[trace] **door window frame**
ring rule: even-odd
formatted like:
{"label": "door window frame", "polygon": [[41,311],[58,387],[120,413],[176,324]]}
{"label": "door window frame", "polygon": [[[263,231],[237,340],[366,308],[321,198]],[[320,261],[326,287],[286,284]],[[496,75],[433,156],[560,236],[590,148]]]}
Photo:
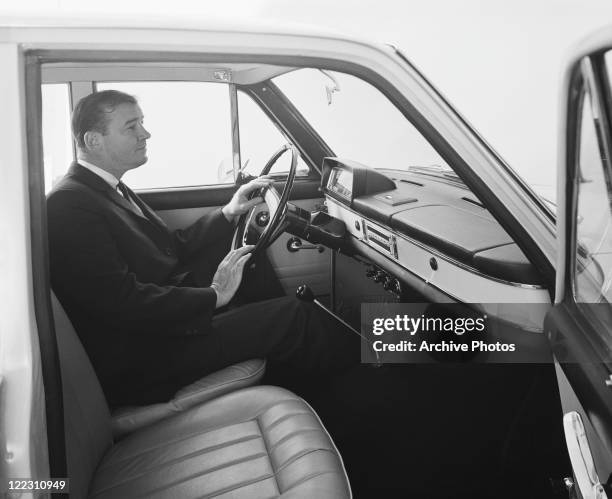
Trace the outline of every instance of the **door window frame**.
{"label": "door window frame", "polygon": [[[609,313],[612,308],[610,304],[594,304],[580,303],[577,298],[576,287],[577,258],[579,249],[577,234],[578,201],[580,174],[580,152],[583,110],[583,105],[591,105],[593,119],[603,167],[603,174],[609,187],[612,176],[610,120],[612,113],[612,94],[607,76],[604,55],[611,47],[598,47],[597,51],[574,59],[565,76],[560,121],[562,127],[560,135],[558,193],[559,204],[557,238],[558,254],[555,305],[545,319],[545,332],[550,340],[557,364],[557,375],[560,381],[563,411],[578,410],[584,419],[587,437],[593,450],[612,451],[612,400],[610,396],[612,377],[612,336],[607,339],[602,335],[603,323],[601,313]],[[602,460],[596,458],[597,471],[602,480],[608,480],[609,468],[601,466]]]}
{"label": "door window frame", "polygon": [[605,69],[604,52],[596,55],[583,58],[580,62],[574,82],[570,92],[572,96],[569,103],[568,118],[568,138],[566,150],[566,173],[571,180],[567,185],[566,200],[569,210],[566,217],[565,224],[566,240],[569,244],[567,248],[567,262],[569,266],[566,276],[566,293],[571,292],[572,299],[578,303],[576,288],[576,262],[579,249],[577,237],[577,225],[580,173],[579,168],[583,105],[591,104],[592,115],[603,168],[603,174],[606,184],[606,189],[610,195],[609,187],[612,183],[612,145],[610,141],[610,104],[612,97]]}
{"label": "door window frame", "polygon": [[[612,150],[610,139],[610,104],[612,97],[605,72],[604,50],[579,59],[573,66],[566,80],[565,123],[559,172],[559,194],[560,206],[558,222],[558,257],[555,302],[559,307],[564,307],[573,317],[574,327],[566,332],[571,338],[572,347],[567,351],[556,352],[560,359],[567,357],[592,362],[597,358],[601,371],[597,376],[602,376],[603,372],[612,373],[612,335],[608,339],[602,335],[603,325],[602,314],[608,314],[609,305],[603,305],[580,303],[576,291],[577,262],[580,249],[577,237],[577,225],[580,172],[580,153],[583,105],[591,105],[592,113],[603,166],[603,173],[609,186],[612,169],[610,154]],[[557,351],[556,343],[558,338],[553,339],[553,348]]]}

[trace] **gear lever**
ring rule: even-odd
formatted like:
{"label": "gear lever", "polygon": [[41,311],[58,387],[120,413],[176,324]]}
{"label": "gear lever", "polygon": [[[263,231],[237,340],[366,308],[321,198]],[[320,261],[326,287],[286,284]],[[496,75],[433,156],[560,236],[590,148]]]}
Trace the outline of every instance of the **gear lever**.
{"label": "gear lever", "polygon": [[301,284],[296,290],[296,297],[302,301],[311,302],[311,303],[315,301],[315,299],[314,294],[309,286],[305,284]]}
{"label": "gear lever", "polygon": [[[311,303],[313,303],[318,306],[337,320],[343,324],[351,331],[361,337],[364,341],[370,341],[358,331],[356,330],[349,324],[337,315],[329,310],[324,306],[316,299],[312,290],[308,285],[304,284],[298,286],[296,290],[296,296],[299,300]],[[375,349],[375,353],[377,360],[376,366],[381,366],[378,352]]]}

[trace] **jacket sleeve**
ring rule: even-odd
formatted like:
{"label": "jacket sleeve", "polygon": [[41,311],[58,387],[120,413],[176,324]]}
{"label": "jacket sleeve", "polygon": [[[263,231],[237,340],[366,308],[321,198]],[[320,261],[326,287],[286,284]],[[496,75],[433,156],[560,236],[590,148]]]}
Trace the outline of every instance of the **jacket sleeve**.
{"label": "jacket sleeve", "polygon": [[184,261],[190,259],[198,253],[222,239],[229,239],[233,232],[234,224],[228,221],[222,213],[221,208],[217,208],[198,219],[195,223],[184,229],[179,229],[174,232],[174,237],[175,243],[180,259]]}
{"label": "jacket sleeve", "polygon": [[129,331],[152,331],[165,334],[179,334],[185,330],[177,325],[189,323],[196,319],[198,323],[209,323],[216,304],[216,292],[211,288],[180,287],[140,282],[134,273],[130,271],[117,246],[110,229],[102,214],[87,208],[85,203],[78,203],[78,196],[66,195],[62,202],[50,197],[48,204],[49,248],[52,284],[57,293],[68,298],[73,304],[94,317],[103,317],[109,322]]}

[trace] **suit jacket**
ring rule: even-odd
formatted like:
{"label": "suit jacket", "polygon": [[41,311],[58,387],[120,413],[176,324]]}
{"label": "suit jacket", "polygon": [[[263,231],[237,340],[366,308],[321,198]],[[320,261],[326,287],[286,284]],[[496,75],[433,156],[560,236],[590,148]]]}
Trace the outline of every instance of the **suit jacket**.
{"label": "suit jacket", "polygon": [[49,249],[52,286],[70,317],[100,377],[104,378],[120,376],[139,365],[138,358],[146,357],[148,348],[163,348],[165,338],[207,333],[216,302],[216,293],[210,288],[181,286],[176,273],[183,263],[199,254],[221,237],[231,235],[232,226],[218,209],[204,216],[188,228],[171,232],[160,218],[139,198],[134,197],[143,214],[97,175],[75,163],[47,198]]}

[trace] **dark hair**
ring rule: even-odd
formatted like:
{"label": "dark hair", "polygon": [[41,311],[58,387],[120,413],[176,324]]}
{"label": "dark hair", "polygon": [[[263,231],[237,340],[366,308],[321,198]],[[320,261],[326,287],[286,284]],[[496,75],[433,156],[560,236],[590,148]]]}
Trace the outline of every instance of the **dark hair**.
{"label": "dark hair", "polygon": [[115,90],[104,90],[106,91],[97,92],[90,94],[80,100],[74,110],[72,117],[72,130],[73,136],[79,148],[84,148],[84,137],[85,133],[92,130],[103,134],[107,132],[108,114],[113,112],[118,105],[125,104],[137,104],[137,100],[134,96]]}

